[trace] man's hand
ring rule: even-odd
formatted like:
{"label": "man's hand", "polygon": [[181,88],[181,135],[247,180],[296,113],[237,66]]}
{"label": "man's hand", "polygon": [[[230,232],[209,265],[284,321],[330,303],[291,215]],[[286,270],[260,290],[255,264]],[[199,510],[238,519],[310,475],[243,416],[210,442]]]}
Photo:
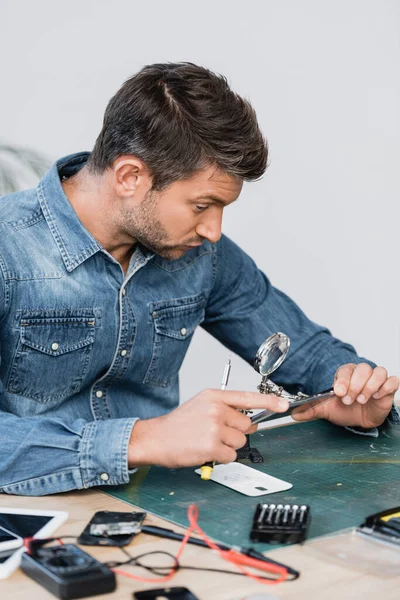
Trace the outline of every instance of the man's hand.
{"label": "man's hand", "polygon": [[304,421],[316,418],[326,419],[338,425],[347,426],[359,426],[365,428],[373,428],[382,424],[390,411],[394,400],[394,396],[399,387],[399,378],[395,376],[388,377],[387,370],[380,366],[374,369],[366,363],[359,364],[347,364],[342,366],[337,370],[334,381],[334,387],[335,397],[324,404],[307,410],[305,405],[293,411],[292,416],[296,421]]}
{"label": "man's hand", "polygon": [[252,424],[249,416],[239,412],[237,409],[267,408],[277,412],[285,412],[288,408],[288,402],[275,396],[256,393],[214,390],[205,390],[181,405],[169,414],[148,420],[139,420],[134,425],[129,445],[128,462],[130,468],[146,465],[157,465],[172,468],[190,466],[198,466],[211,461],[229,463],[236,459],[236,450],[246,443],[245,434],[255,432],[257,427]]}

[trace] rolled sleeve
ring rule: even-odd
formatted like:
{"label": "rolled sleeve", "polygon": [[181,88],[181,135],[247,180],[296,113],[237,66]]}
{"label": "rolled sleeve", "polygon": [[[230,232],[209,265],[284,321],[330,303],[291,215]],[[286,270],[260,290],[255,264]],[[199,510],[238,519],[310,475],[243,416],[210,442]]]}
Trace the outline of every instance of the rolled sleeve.
{"label": "rolled sleeve", "polygon": [[80,457],[80,466],[83,488],[104,485],[117,485],[129,483],[129,474],[133,472],[128,470],[128,447],[133,427],[137,419],[131,419],[116,419],[108,421],[96,421],[88,423],[84,429],[81,442]]}
{"label": "rolled sleeve", "polygon": [[132,418],[87,422],[80,420],[68,424],[58,419],[21,418],[0,411],[0,492],[19,495],[38,496],[103,485],[116,485],[129,482],[128,459],[128,449],[132,429],[137,419]]}

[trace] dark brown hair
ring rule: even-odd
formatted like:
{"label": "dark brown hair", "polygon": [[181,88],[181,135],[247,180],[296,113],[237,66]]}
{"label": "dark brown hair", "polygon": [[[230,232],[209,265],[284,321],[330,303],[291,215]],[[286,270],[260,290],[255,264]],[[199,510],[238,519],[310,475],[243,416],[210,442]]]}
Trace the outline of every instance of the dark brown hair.
{"label": "dark brown hair", "polygon": [[117,157],[126,154],[135,156],[143,161],[152,173],[154,190],[161,189],[174,181],[190,177],[199,169],[214,165],[223,171],[245,180],[255,180],[261,177],[267,166],[268,150],[266,141],[259,128],[255,112],[250,103],[231,90],[225,77],[193,64],[185,62],[147,65],[125,82],[109,103],[105,112],[103,126],[89,159],[88,166],[92,171],[101,173],[112,165]]}

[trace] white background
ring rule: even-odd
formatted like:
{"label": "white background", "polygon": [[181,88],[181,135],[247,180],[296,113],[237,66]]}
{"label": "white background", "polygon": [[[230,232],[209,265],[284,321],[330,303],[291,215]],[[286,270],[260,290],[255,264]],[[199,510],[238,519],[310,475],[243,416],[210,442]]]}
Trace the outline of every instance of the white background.
{"label": "white background", "polygon": [[[273,282],[291,296],[313,320],[329,327],[333,334],[353,344],[359,353],[385,366],[392,374],[400,372],[399,196],[400,190],[400,3],[395,0],[246,0],[203,0],[199,3],[182,0],[136,2],[132,0],[95,1],[75,0],[2,0],[0,8],[0,140],[43,150],[51,159],[83,149],[90,150],[100,129],[106,103],[125,79],[147,63],[188,60],[225,74],[235,90],[252,100],[270,147],[270,165],[262,181],[246,185],[240,200],[226,211],[223,230],[252,256]],[[204,387],[218,387],[228,352],[202,330],[197,332],[181,373],[182,400]],[[234,356],[230,388],[254,389],[259,377],[240,359]]]}

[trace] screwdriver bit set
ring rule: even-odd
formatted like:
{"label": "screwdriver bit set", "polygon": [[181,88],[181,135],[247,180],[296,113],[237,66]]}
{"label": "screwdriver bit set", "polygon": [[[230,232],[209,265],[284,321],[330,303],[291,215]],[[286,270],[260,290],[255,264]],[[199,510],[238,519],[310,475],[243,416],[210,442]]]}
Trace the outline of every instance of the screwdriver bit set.
{"label": "screwdriver bit set", "polygon": [[286,504],[260,504],[257,505],[254,516],[250,537],[253,542],[278,543],[298,543],[303,542],[306,537],[311,518],[310,513],[310,508],[308,505]]}

